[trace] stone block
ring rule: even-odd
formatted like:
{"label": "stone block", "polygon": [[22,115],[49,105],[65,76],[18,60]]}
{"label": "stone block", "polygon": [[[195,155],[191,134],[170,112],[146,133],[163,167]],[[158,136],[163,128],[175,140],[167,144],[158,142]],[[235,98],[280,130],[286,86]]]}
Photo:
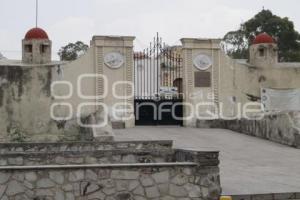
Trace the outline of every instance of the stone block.
{"label": "stone block", "polygon": [[177,174],[176,176],[172,178],[171,183],[182,186],[183,185],[187,183],[188,183],[189,180],[187,175],[183,174]]}
{"label": "stone block", "polygon": [[10,173],[6,171],[7,172],[0,172],[0,184],[2,184],[6,183],[9,179],[11,175]]}
{"label": "stone block", "polygon": [[111,178],[114,179],[118,179],[133,180],[137,179],[139,176],[139,172],[135,171],[121,170],[112,170],[111,174]]}
{"label": "stone block", "polygon": [[50,171],[49,174],[50,179],[56,183],[59,184],[63,184],[64,182],[64,176],[63,172],[59,171]]}
{"label": "stone block", "polygon": [[77,171],[73,171],[69,173],[69,179],[67,179],[71,182],[76,182],[84,179],[84,171],[82,170],[75,170]]}
{"label": "stone block", "polygon": [[85,176],[87,180],[95,180],[95,182],[98,178],[97,179],[97,174],[92,170],[88,170],[90,169],[86,170],[86,175]]}
{"label": "stone block", "polygon": [[187,197],[188,195],[188,194],[185,188],[183,187],[172,184],[170,184],[169,191],[170,195],[176,197]]}
{"label": "stone block", "polygon": [[160,197],[160,193],[157,187],[158,186],[154,186],[150,187],[146,187],[145,190],[147,199],[148,198],[156,198]]}
{"label": "stone block", "polygon": [[0,185],[0,198],[1,200],[4,195],[5,191],[7,187],[6,185]]}
{"label": "stone block", "polygon": [[8,164],[11,165],[23,165],[23,158],[21,157],[16,157],[14,158],[8,158]]}
{"label": "stone block", "polygon": [[37,189],[36,192],[36,196],[40,198],[41,199],[42,199],[46,196],[51,197],[55,195],[51,189]]}
{"label": "stone block", "polygon": [[37,180],[37,176],[36,172],[29,172],[25,173],[25,179],[30,182],[33,182]]}
{"label": "stone block", "polygon": [[15,180],[10,180],[12,181],[9,181],[7,186],[6,195],[11,196],[13,196],[17,194],[23,193],[25,190],[25,189],[21,183]]}
{"label": "stone block", "polygon": [[144,176],[146,175],[142,176],[141,175],[140,180],[141,184],[145,187],[152,186],[154,185],[154,181],[153,180],[150,176]]}
{"label": "stone block", "polygon": [[54,182],[47,178],[43,178],[43,179],[38,180],[36,184],[37,188],[50,188],[55,186],[55,183]]}
{"label": "stone block", "polygon": [[157,184],[164,183],[165,183],[169,182],[169,178],[170,174],[169,176],[169,171],[166,170],[166,171],[155,173],[152,175],[153,178]]}

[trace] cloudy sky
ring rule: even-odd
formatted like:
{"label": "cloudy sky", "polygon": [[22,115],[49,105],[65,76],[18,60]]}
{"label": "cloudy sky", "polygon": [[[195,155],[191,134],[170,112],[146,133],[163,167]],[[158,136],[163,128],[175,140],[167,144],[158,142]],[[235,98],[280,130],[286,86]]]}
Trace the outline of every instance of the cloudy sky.
{"label": "cloudy sky", "polygon": [[[223,37],[225,33],[238,28],[240,23],[250,18],[264,7],[271,10],[277,15],[289,17],[295,24],[296,29],[300,32],[300,14],[299,10],[300,4],[300,0],[287,0],[283,1],[267,0],[251,0],[247,1],[243,0],[165,0],[39,0],[39,26],[46,30],[53,43],[53,49],[54,59],[58,58],[56,55],[59,48],[69,42],[74,42],[80,40],[88,44],[93,35],[129,35],[136,36],[135,45],[136,50],[146,48],[153,37],[158,31],[164,41],[170,45],[179,44],[179,39],[183,37],[191,37],[218,38]],[[35,26],[35,0],[0,0],[0,14],[1,18],[0,31],[0,50],[7,58],[20,59],[21,55],[21,42],[27,30]]]}

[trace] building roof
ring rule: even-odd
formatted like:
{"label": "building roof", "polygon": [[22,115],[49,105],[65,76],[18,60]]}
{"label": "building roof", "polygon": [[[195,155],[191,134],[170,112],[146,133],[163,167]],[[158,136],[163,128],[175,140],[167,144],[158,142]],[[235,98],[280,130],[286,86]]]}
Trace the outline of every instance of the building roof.
{"label": "building roof", "polygon": [[37,28],[33,28],[28,31],[25,36],[25,40],[38,39],[49,39],[48,36],[48,35],[43,29],[36,27]]}
{"label": "building roof", "polygon": [[253,44],[257,44],[270,43],[275,43],[275,41],[269,34],[265,33],[261,33],[257,35],[253,41]]}

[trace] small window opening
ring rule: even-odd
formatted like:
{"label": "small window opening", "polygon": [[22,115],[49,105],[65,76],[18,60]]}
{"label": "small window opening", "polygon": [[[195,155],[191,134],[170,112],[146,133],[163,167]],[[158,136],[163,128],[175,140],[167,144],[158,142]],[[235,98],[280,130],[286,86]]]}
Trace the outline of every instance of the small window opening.
{"label": "small window opening", "polygon": [[25,52],[33,53],[32,52],[32,45],[28,44],[30,45],[25,45]]}
{"label": "small window opening", "polygon": [[49,47],[50,46],[46,45],[42,44],[40,47],[40,52],[43,53],[47,52],[47,51]]}
{"label": "small window opening", "polygon": [[262,57],[266,54],[265,53],[264,49],[259,49],[259,56]]}

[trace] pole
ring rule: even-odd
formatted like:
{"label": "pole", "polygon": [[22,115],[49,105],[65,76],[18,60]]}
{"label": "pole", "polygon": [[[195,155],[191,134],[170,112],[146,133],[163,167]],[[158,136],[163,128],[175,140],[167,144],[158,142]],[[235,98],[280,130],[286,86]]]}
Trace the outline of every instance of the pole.
{"label": "pole", "polygon": [[36,27],[38,27],[38,0],[36,0]]}

